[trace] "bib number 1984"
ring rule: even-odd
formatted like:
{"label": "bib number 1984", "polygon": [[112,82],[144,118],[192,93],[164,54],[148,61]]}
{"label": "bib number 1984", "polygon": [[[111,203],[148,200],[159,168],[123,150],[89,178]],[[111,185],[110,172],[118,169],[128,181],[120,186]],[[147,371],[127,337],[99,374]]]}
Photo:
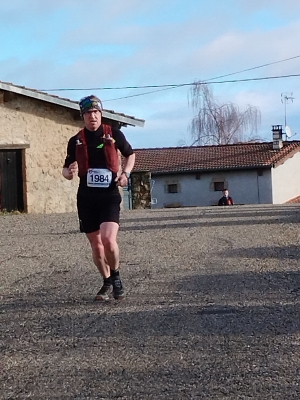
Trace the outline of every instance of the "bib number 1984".
{"label": "bib number 1984", "polygon": [[112,173],[110,170],[106,169],[91,169],[91,167],[88,171],[87,176],[87,186],[89,187],[93,187],[108,188],[110,185],[112,181]]}

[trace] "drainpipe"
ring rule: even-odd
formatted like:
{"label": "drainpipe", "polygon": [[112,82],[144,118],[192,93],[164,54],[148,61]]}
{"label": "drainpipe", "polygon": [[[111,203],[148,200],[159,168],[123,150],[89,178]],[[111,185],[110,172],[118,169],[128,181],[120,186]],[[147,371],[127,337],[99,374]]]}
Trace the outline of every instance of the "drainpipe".
{"label": "drainpipe", "polygon": [[257,188],[258,200],[258,204],[260,204],[260,198],[259,183],[259,176],[257,172]]}

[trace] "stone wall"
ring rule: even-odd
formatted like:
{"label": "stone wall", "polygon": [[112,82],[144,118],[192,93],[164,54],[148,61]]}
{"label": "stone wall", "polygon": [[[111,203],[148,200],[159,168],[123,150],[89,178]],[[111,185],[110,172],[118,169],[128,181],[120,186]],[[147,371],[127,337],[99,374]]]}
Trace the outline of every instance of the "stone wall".
{"label": "stone wall", "polygon": [[78,131],[82,124],[80,120],[74,121],[74,111],[55,105],[23,96],[10,94],[9,99],[3,102],[3,94],[0,98],[0,146],[7,148],[11,145],[24,145],[24,169],[23,174],[25,182],[25,201],[27,213],[46,213],[71,212],[76,210],[76,194],[78,183],[78,177],[72,181],[65,180],[61,174],[63,163],[65,158],[68,139]]}
{"label": "stone wall", "polygon": [[131,174],[131,179],[132,201],[132,205],[133,209],[151,209],[151,172],[135,172]]}

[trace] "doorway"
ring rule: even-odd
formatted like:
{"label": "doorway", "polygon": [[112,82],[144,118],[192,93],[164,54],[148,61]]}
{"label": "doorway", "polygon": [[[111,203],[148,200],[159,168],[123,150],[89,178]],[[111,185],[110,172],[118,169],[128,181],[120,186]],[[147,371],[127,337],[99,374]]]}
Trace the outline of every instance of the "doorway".
{"label": "doorway", "polygon": [[24,209],[23,176],[22,169],[22,149],[0,149],[0,211],[19,211],[23,213]]}

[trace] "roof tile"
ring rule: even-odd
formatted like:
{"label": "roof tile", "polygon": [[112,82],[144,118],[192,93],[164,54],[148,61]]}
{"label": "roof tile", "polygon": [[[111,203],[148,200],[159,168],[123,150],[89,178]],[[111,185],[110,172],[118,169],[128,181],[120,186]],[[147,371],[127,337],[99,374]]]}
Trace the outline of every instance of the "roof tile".
{"label": "roof tile", "polygon": [[273,150],[273,142],[257,143],[247,143],[213,146],[181,147],[138,149],[135,150],[136,160],[134,171],[150,171],[154,173],[190,172],[195,171],[234,169],[275,167],[294,155],[296,153],[300,151],[300,141],[283,142],[283,148],[279,150]]}

